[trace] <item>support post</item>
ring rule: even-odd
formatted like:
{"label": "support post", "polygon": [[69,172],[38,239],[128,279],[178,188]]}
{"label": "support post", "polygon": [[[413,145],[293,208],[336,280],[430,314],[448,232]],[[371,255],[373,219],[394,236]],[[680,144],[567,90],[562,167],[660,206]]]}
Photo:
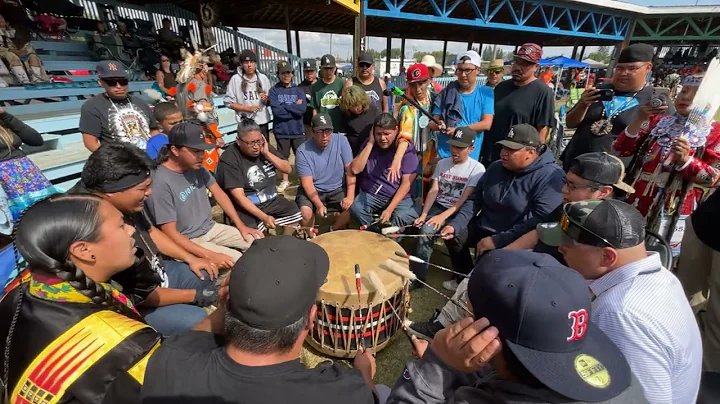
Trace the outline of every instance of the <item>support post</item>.
{"label": "support post", "polygon": [[386,39],[386,52],[385,71],[386,73],[390,73],[391,67],[391,55],[392,39],[389,35]]}
{"label": "support post", "polygon": [[482,59],[482,55],[483,45],[484,44],[480,43],[478,45],[478,53],[481,57],[481,61]]}
{"label": "support post", "polygon": [[574,59],[576,59],[578,48],[578,47],[579,46],[575,45],[574,44],[571,58]]}
{"label": "support post", "polygon": [[405,39],[404,35],[401,39],[401,45],[400,64],[399,71],[401,76],[404,69],[405,49]]}
{"label": "support post", "polygon": [[286,34],[287,52],[292,55],[292,39],[290,23],[289,10],[289,3],[286,2],[285,9],[285,26]]}
{"label": "support post", "polygon": [[471,39],[469,42],[468,40],[467,47],[466,51],[467,49],[468,51],[472,49],[473,42]]}
{"label": "support post", "polygon": [[296,53],[298,57],[301,57],[301,50],[300,43],[299,30],[296,29],[295,32],[295,39],[296,49]]}
{"label": "support post", "polygon": [[443,46],[442,62],[443,73],[445,68],[447,55],[447,48],[448,42],[449,41],[445,40]]}
{"label": "support post", "polygon": [[586,46],[582,46],[579,57],[579,59],[581,62],[583,58],[584,59],[585,52],[586,48]]}
{"label": "support post", "polygon": [[[210,42],[206,39],[205,32],[205,27],[203,26],[202,19],[199,19],[198,23],[199,33],[198,31],[198,36],[200,40],[200,44],[202,48],[204,48],[208,47],[208,42]],[[198,16],[202,16],[203,15],[202,4],[203,3],[199,3],[198,8]]]}
{"label": "support post", "polygon": [[610,63],[608,65],[608,69],[606,73],[606,77],[610,78],[612,75],[619,56],[622,50],[629,46],[632,31],[632,27],[634,27],[636,21],[634,16],[629,25],[629,28],[623,41],[615,47]]}
{"label": "support post", "polygon": [[364,1],[360,1],[359,6],[360,11],[359,12],[355,19],[355,30],[353,44],[353,60],[354,72],[357,72],[359,69],[357,61],[359,57],[360,52],[364,52],[366,49],[366,21]]}

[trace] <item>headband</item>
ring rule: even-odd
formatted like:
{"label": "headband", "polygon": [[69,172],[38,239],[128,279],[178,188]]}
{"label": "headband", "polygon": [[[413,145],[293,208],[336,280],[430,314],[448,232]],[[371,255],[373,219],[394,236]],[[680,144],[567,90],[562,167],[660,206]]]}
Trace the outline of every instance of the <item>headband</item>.
{"label": "headband", "polygon": [[149,170],[138,174],[130,174],[119,178],[119,179],[111,181],[104,181],[97,186],[97,191],[105,193],[115,193],[124,191],[136,186],[146,180],[151,174]]}
{"label": "headband", "polygon": [[683,87],[688,86],[698,86],[702,83],[703,77],[703,75],[688,75],[690,76],[685,77],[681,84]]}

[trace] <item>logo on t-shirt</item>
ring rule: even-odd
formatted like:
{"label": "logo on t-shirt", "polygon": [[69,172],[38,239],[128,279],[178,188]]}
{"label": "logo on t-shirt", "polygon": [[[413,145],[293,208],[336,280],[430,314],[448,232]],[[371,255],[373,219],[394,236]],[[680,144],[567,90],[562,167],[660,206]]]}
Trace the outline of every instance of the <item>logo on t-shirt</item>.
{"label": "logo on t-shirt", "polygon": [[366,93],[371,100],[376,101],[380,101],[380,96],[373,90],[368,90],[370,91],[366,91]]}
{"label": "logo on t-shirt", "polygon": [[130,143],[145,151],[150,131],[147,117],[130,103],[125,104],[119,104],[111,105],[108,111],[108,126],[112,137],[119,141]]}
{"label": "logo on t-shirt", "polygon": [[179,197],[182,202],[186,201],[191,194],[197,189],[195,184],[190,184],[187,188],[179,193]]}
{"label": "logo on t-shirt", "polygon": [[336,108],[339,104],[339,98],[335,91],[331,90],[324,94],[320,101],[320,106],[329,110]]}

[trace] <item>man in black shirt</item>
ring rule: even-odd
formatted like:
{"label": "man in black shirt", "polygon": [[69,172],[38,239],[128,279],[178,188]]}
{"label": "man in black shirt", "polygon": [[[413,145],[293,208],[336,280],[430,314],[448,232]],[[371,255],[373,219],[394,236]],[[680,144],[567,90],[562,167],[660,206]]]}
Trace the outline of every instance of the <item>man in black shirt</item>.
{"label": "man in black shirt", "polygon": [[294,202],[287,199],[277,191],[275,176],[276,169],[282,173],[289,174],[292,169],[290,164],[263,136],[259,126],[252,120],[243,120],[238,127],[238,133],[235,145],[229,147],[221,156],[216,173],[218,184],[230,196],[241,220],[251,228],[256,228],[260,231],[264,231],[268,228],[273,228],[293,225],[300,222],[302,218],[299,208]]}
{"label": "man in black shirt", "polygon": [[[196,328],[212,332],[194,331],[165,340],[149,361],[142,393],[142,404],[181,403],[308,404],[342,403],[347,404],[371,404],[375,402],[373,381],[375,365],[371,350],[360,350],[354,360],[354,370],[339,362],[320,365],[313,369],[306,369],[300,361],[300,354],[305,338],[314,328],[317,309],[315,301],[318,290],[328,277],[329,257],[319,245],[287,236],[278,236],[257,240],[237,262],[229,280],[228,302],[220,306],[203,325]],[[213,334],[224,333],[224,344]]]}
{"label": "man in black shirt", "polygon": [[582,154],[592,152],[611,152],[612,143],[618,135],[631,123],[635,120],[640,106],[649,101],[653,91],[652,86],[647,85],[646,80],[647,75],[652,69],[652,61],[654,53],[653,45],[638,43],[629,46],[622,51],[618,59],[612,76],[613,98],[609,101],[600,101],[600,92],[592,87],[587,88],[576,105],[567,113],[566,124],[568,128],[577,128],[561,157],[563,168],[567,171],[574,158]]}
{"label": "man in black shirt", "polygon": [[541,80],[537,80],[536,74],[543,51],[539,45],[527,42],[520,47],[514,57],[511,69],[513,79],[501,82],[494,88],[494,116],[491,128],[485,132],[480,162],[487,167],[494,161],[499,160],[501,147],[496,143],[505,137],[512,126],[524,123],[529,124],[537,129],[540,134],[540,139],[544,143],[551,125],[554,118],[554,98],[553,91]]}
{"label": "man in black shirt", "polygon": [[682,249],[678,266],[677,276],[682,284],[687,296],[691,297],[691,304],[701,321],[701,333],[703,340],[703,371],[720,372],[720,316],[720,270],[720,238],[718,234],[720,227],[720,192],[715,191],[707,200],[700,205],[685,223],[685,229],[681,245]]}
{"label": "man in black shirt", "polygon": [[[303,67],[304,80],[297,86],[305,93],[307,104],[310,105],[312,98],[312,86],[317,80],[317,62],[313,59],[306,59],[302,61]],[[311,122],[313,115],[313,109],[309,107],[303,117],[303,121],[305,129],[305,133],[306,139],[310,138],[313,133],[311,127]]]}
{"label": "man in black shirt", "polygon": [[204,307],[215,303],[217,293],[213,280],[218,274],[217,268],[206,259],[196,257],[178,245],[151,224],[144,211],[144,202],[151,193],[151,164],[145,152],[131,145],[109,143],[103,145],[89,157],[83,170],[80,183],[71,189],[69,193],[91,193],[102,197],[123,213],[126,224],[135,227],[134,237],[136,242],[138,258],[134,267],[116,275],[113,279],[121,285],[125,294],[136,304],[148,323],[165,336],[187,331],[207,316]]}
{"label": "man in black shirt", "polygon": [[133,144],[145,151],[148,139],[159,132],[159,127],[148,104],[140,98],[128,94],[129,79],[123,65],[115,61],[101,61],[96,66],[98,82],[106,92],[95,96],[84,103],[81,109],[79,129],[83,136],[83,142],[87,149],[93,152],[99,148],[101,143],[114,141]]}

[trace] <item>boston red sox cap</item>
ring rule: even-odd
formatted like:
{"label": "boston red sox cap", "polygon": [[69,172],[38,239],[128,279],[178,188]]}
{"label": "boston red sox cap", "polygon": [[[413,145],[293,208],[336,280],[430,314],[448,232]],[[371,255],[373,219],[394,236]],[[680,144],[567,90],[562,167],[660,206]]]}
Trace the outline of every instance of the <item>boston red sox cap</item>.
{"label": "boston red sox cap", "polygon": [[290,236],[283,235],[255,240],[252,245],[235,264],[230,280],[228,310],[231,315],[251,327],[264,330],[275,330],[292,324],[307,314],[315,301],[320,287],[326,280],[329,269],[329,257],[323,248],[316,244]]}
{"label": "boston red sox cap", "polygon": [[497,328],[504,349],[509,349],[532,375],[548,388],[575,401],[592,402],[610,400],[627,389],[631,380],[631,372],[628,363],[617,346],[591,320],[591,300],[588,286],[584,278],[575,271],[562,265],[550,255],[528,251],[508,250],[494,250],[483,255],[472,273],[468,286],[468,297],[473,309],[475,318],[487,318],[492,326]]}

